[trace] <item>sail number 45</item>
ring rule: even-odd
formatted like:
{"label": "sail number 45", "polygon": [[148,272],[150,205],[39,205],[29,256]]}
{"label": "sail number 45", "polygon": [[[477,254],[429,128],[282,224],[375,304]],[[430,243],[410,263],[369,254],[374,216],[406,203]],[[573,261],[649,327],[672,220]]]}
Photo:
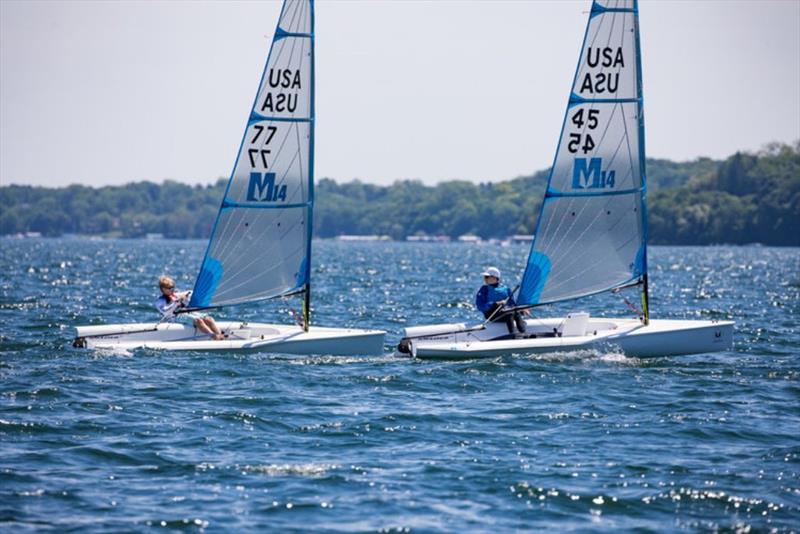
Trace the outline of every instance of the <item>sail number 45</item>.
{"label": "sail number 45", "polygon": [[[580,150],[585,154],[593,150],[596,145],[590,133],[569,133],[570,140],[566,148],[572,153],[576,153]],[[584,108],[580,108],[571,117],[571,122],[583,130],[585,125],[589,130],[593,130],[598,126],[599,110],[595,109],[584,110]]]}

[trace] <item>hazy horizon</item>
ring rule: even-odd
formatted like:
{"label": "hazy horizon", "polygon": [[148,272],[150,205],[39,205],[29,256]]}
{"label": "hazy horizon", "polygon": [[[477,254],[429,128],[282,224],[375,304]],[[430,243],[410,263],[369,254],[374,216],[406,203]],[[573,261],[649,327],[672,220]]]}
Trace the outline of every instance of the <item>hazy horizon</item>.
{"label": "hazy horizon", "polygon": [[[98,186],[144,181],[210,184],[228,177],[271,40],[280,7],[280,2],[34,2],[0,1],[0,184],[57,186],[75,183]],[[373,2],[333,1],[317,3],[317,88],[316,177],[387,185],[402,179],[417,179],[427,184],[456,179],[480,182],[507,180],[546,169],[551,163],[591,2]],[[641,2],[641,17],[647,156],[686,162],[702,157],[722,159],[739,150],[754,152],[771,142],[795,143],[800,135],[800,2]]]}
{"label": "hazy horizon", "polygon": [[[495,179],[483,180],[468,180],[464,178],[454,177],[441,180],[429,181],[421,178],[407,177],[398,177],[390,181],[380,182],[361,177],[354,177],[347,179],[342,179],[332,176],[315,176],[315,180],[329,179],[339,184],[350,183],[356,181],[366,184],[387,187],[391,186],[397,182],[408,181],[419,181],[428,186],[434,186],[440,183],[455,181],[465,181],[477,184],[488,183],[498,183],[535,175],[537,173],[549,170],[549,166],[545,168],[533,170],[527,173]],[[0,183],[0,187],[10,185],[61,188],[77,185],[97,188],[106,187],[123,187],[130,184],[147,182],[162,185],[166,182],[173,182],[191,186],[213,186],[221,180],[227,181],[229,176],[220,176],[204,181],[200,180],[180,179],[165,177],[157,180],[153,179],[134,179],[118,183],[107,183],[93,184],[76,182],[50,185],[46,184],[16,183],[18,182]],[[707,156],[700,156],[685,160],[647,156],[647,159],[667,160],[678,164],[694,162],[706,158],[715,161],[722,161],[726,158],[711,158]],[[766,147],[768,143],[755,150],[740,150],[740,152],[755,153]]]}

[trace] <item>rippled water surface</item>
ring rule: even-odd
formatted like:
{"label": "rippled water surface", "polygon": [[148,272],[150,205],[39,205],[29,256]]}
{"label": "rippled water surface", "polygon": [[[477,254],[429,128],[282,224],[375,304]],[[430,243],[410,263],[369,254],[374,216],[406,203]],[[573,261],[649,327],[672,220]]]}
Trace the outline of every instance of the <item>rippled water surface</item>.
{"label": "rippled water surface", "polygon": [[[156,352],[106,353],[73,350],[69,344],[73,325],[152,320],[156,277],[166,271],[190,287],[206,243],[195,241],[98,241],[64,240],[0,240],[0,493],[0,529],[7,531],[213,531],[250,530],[387,531],[646,530],[719,529],[796,531],[800,525],[800,249],[750,248],[651,248],[652,313],[659,318],[725,318],[738,322],[732,352],[650,360],[591,352],[455,362],[419,362],[392,356],[392,348],[406,325],[478,319],[470,304],[483,266],[495,264],[517,279],[526,255],[525,246],[315,242],[313,309],[316,324],[378,327],[388,331],[385,355],[344,357]],[[220,318],[287,322],[295,301],[265,303],[215,313]],[[626,315],[620,296],[607,295],[547,310],[554,314],[573,310]]]}

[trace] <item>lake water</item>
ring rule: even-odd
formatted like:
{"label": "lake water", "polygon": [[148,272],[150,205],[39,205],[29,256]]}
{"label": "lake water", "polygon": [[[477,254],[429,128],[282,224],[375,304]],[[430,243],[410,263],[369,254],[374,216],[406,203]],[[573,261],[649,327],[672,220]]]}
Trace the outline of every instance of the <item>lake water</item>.
{"label": "lake water", "polygon": [[[0,531],[206,531],[275,530],[430,532],[551,530],[798,530],[800,519],[800,249],[651,247],[651,306],[655,318],[715,318],[736,320],[735,349],[724,353],[646,360],[596,352],[451,362],[421,362],[391,356],[403,326],[479,319],[471,304],[482,267],[495,263],[515,284],[528,251],[524,246],[320,242],[314,244],[313,319],[318,325],[378,327],[388,331],[385,355],[350,357],[156,352],[102,353],[71,349],[73,325],[152,320],[157,275],[170,273],[189,289],[206,243],[197,241],[2,240],[0,244],[0,487]],[[215,313],[220,318],[287,322],[296,301],[263,303]],[[619,296],[606,295],[546,310],[548,315],[580,310],[609,315],[629,314]]]}

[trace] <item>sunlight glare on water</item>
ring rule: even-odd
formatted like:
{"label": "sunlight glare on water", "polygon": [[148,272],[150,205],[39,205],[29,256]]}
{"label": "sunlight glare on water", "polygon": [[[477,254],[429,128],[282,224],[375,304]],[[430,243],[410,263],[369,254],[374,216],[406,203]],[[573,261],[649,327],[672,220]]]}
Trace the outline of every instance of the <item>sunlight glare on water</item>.
{"label": "sunlight glare on water", "polygon": [[[386,329],[385,355],[342,357],[252,353],[86,352],[69,346],[74,325],[153,320],[156,277],[169,272],[183,289],[191,287],[205,244],[198,241],[1,240],[0,313],[5,327],[0,335],[0,441],[0,520],[4,530],[134,531],[155,528],[196,531],[256,529],[441,531],[646,529],[796,530],[800,520],[800,366],[798,362],[800,303],[800,250],[756,247],[653,247],[650,252],[651,306],[655,318],[734,319],[735,349],[726,353],[643,360],[597,351],[464,361],[422,362],[391,355],[403,328],[411,325],[479,320],[472,304],[482,268],[496,264],[512,286],[519,277],[528,251],[522,246],[314,242],[313,302],[314,324]],[[298,301],[278,301],[213,312],[219,318],[287,323]],[[573,311],[624,316],[629,313],[618,296],[604,295],[547,309],[554,316]]]}

